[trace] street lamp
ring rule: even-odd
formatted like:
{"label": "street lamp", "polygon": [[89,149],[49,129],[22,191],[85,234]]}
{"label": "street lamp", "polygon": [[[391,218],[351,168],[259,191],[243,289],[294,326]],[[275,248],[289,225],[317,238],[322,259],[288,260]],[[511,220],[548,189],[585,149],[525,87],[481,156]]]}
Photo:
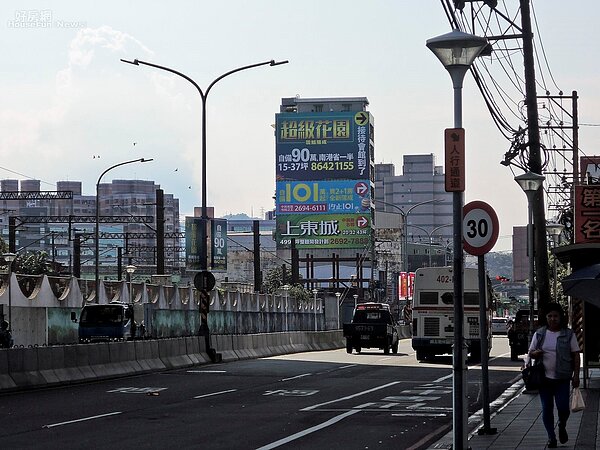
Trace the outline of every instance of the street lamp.
{"label": "street lamp", "polygon": [[312,292],[314,296],[314,331],[317,331],[317,297],[318,291],[317,289],[313,289]]}
{"label": "street lamp", "polygon": [[340,298],[342,294],[339,292],[335,292],[335,294],[337,301],[338,306],[337,310],[338,328],[339,330],[341,326],[340,323],[340,308],[341,304],[340,302]]}
{"label": "street lamp", "polygon": [[428,239],[429,257],[429,267],[433,266],[432,265],[432,259],[431,255],[432,245],[433,244],[432,240],[434,233],[438,230],[446,227],[453,226],[453,224],[446,224],[436,227],[430,231],[422,227],[415,225],[408,225],[408,226],[416,228],[426,233]]}
{"label": "street lamp", "polygon": [[136,266],[130,264],[126,266],[126,271],[128,276],[129,288],[129,302],[131,307],[130,311],[131,315],[131,339],[135,339],[136,331],[135,314],[134,314],[132,281],[132,276],[136,269]]}
{"label": "street lamp", "polygon": [[207,210],[206,161],[206,104],[208,95],[212,87],[220,80],[232,74],[245,70],[265,65],[274,66],[280,65],[288,63],[288,61],[278,61],[272,60],[240,67],[229,71],[219,76],[211,82],[205,92],[200,87],[193,79],[182,73],[170,68],[152,63],[143,61],[136,59],[132,61],[121,59],[122,62],[138,66],[140,64],[152,67],[172,73],[181,77],[193,84],[200,94],[202,102],[202,148],[201,161],[202,165],[201,182],[201,195],[202,199],[201,210],[202,227],[201,234],[202,243],[201,247],[200,266],[201,271],[207,270],[208,264],[207,260],[208,256],[207,241],[207,223],[208,219]]}
{"label": "street lamp", "polygon": [[403,242],[402,240],[403,267],[403,271],[409,273],[408,260],[408,234],[407,230],[409,225],[408,222],[408,217],[412,211],[418,207],[426,204],[438,202],[442,200],[442,199],[436,198],[417,203],[408,208],[406,212],[398,206],[394,204],[380,200],[374,198],[374,202],[382,204],[396,209],[403,218],[402,226]]}
{"label": "street lamp", "polygon": [[100,207],[99,186],[103,176],[112,169],[125,165],[139,162],[142,163],[153,161],[153,159],[138,158],[138,159],[122,162],[114,165],[106,169],[99,177],[96,184],[96,194],[95,217],[95,289],[97,301],[100,301],[100,290],[99,267],[99,258],[100,254],[99,249],[99,240],[100,236],[99,229]]}
{"label": "street lamp", "polygon": [[528,203],[527,247],[527,255],[529,259],[529,284],[528,282],[529,294],[530,317],[529,324],[529,341],[533,338],[534,327],[535,279],[534,237],[533,216],[533,207],[535,199],[535,194],[543,184],[545,177],[530,171],[515,177],[514,178],[526,195]]}
{"label": "street lamp", "polygon": [[[560,242],[560,237],[565,227],[559,223],[550,223],[546,225],[547,234],[548,233],[552,239],[554,248],[556,248]],[[557,302],[557,258],[554,254],[553,263],[553,280],[554,302]]]}
{"label": "street lamp", "polygon": [[357,306],[358,294],[354,294],[353,296],[355,303],[355,309]]}
{"label": "street lamp", "polygon": [[[464,264],[462,222],[462,215],[464,196],[463,191],[453,191],[453,280],[454,326],[453,371],[453,388],[454,392],[453,405],[453,448],[458,449],[466,448],[467,444],[466,427],[466,407],[467,403],[466,392],[466,357],[464,345],[464,320],[463,316]],[[449,72],[452,81],[454,92],[454,128],[462,128],[462,89],[464,77],[476,58],[488,44],[487,39],[459,31],[454,29],[452,32],[427,40],[426,45],[435,55]]]}
{"label": "street lamp", "polygon": [[287,332],[289,331],[288,314],[288,294],[290,287],[288,284],[282,286],[285,296],[284,294],[285,303],[284,308],[285,306],[285,331]]}
{"label": "street lamp", "polygon": [[12,330],[12,294],[11,287],[12,265],[13,261],[15,260],[17,255],[14,253],[6,253],[2,256],[7,263],[8,269],[8,313],[9,321],[8,331],[11,332]]}
{"label": "street lamp", "polygon": [[526,194],[528,203],[527,247],[527,255],[529,259],[529,283],[528,283],[530,315],[529,320],[529,342],[533,338],[534,326],[535,278],[534,238],[533,215],[533,207],[535,199],[535,194],[543,184],[545,177],[530,171],[521,175],[514,177],[515,180]]}
{"label": "street lamp", "polygon": [[133,265],[130,264],[126,266],[126,269],[129,286],[129,303],[133,303],[133,299],[132,280],[132,276],[135,271],[136,271],[137,267]]}

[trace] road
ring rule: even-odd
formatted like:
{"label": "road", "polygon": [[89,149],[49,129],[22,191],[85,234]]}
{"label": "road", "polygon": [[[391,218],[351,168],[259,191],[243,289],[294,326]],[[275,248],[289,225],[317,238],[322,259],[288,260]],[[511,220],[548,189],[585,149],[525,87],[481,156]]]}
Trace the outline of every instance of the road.
{"label": "road", "polygon": [[[418,449],[452,428],[452,398],[451,357],[440,357],[430,363],[418,363],[408,340],[402,340],[397,355],[375,351],[349,355],[343,350],[306,353],[212,365],[58,388],[0,395],[0,440],[2,448],[11,449],[41,447],[52,449],[126,448],[131,449],[160,448],[260,449],[283,448],[306,449],[326,448],[331,449]],[[495,336],[490,362],[490,391],[492,400],[498,397],[519,376],[518,363],[511,363],[506,336]],[[480,369],[471,365],[468,374],[469,414],[480,408]]]}

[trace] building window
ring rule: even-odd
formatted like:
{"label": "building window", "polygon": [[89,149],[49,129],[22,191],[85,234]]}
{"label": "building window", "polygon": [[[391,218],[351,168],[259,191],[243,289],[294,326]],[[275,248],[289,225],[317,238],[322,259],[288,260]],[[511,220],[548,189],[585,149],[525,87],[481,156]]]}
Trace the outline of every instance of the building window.
{"label": "building window", "polygon": [[316,112],[323,112],[323,104],[315,104],[314,107],[313,111]]}
{"label": "building window", "polygon": [[342,104],[342,112],[350,112],[351,110],[352,104]]}

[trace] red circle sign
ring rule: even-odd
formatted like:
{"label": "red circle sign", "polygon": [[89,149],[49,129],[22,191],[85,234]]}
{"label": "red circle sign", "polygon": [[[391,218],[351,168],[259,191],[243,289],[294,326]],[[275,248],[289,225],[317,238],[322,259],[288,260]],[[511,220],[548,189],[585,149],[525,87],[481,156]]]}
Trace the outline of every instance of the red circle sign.
{"label": "red circle sign", "polygon": [[499,232],[499,223],[496,213],[490,205],[481,201],[473,201],[464,206],[463,211],[463,247],[466,252],[475,256],[480,256],[490,251],[494,246],[497,240]]}

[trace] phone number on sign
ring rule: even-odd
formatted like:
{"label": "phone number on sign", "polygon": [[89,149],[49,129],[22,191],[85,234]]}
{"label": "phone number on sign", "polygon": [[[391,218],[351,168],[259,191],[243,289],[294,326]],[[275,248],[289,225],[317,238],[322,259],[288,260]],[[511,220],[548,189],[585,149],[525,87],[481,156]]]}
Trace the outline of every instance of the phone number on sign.
{"label": "phone number on sign", "polygon": [[369,239],[365,237],[343,237],[339,238],[330,238],[330,244],[338,245],[357,244],[365,244],[365,245],[369,243]]}

